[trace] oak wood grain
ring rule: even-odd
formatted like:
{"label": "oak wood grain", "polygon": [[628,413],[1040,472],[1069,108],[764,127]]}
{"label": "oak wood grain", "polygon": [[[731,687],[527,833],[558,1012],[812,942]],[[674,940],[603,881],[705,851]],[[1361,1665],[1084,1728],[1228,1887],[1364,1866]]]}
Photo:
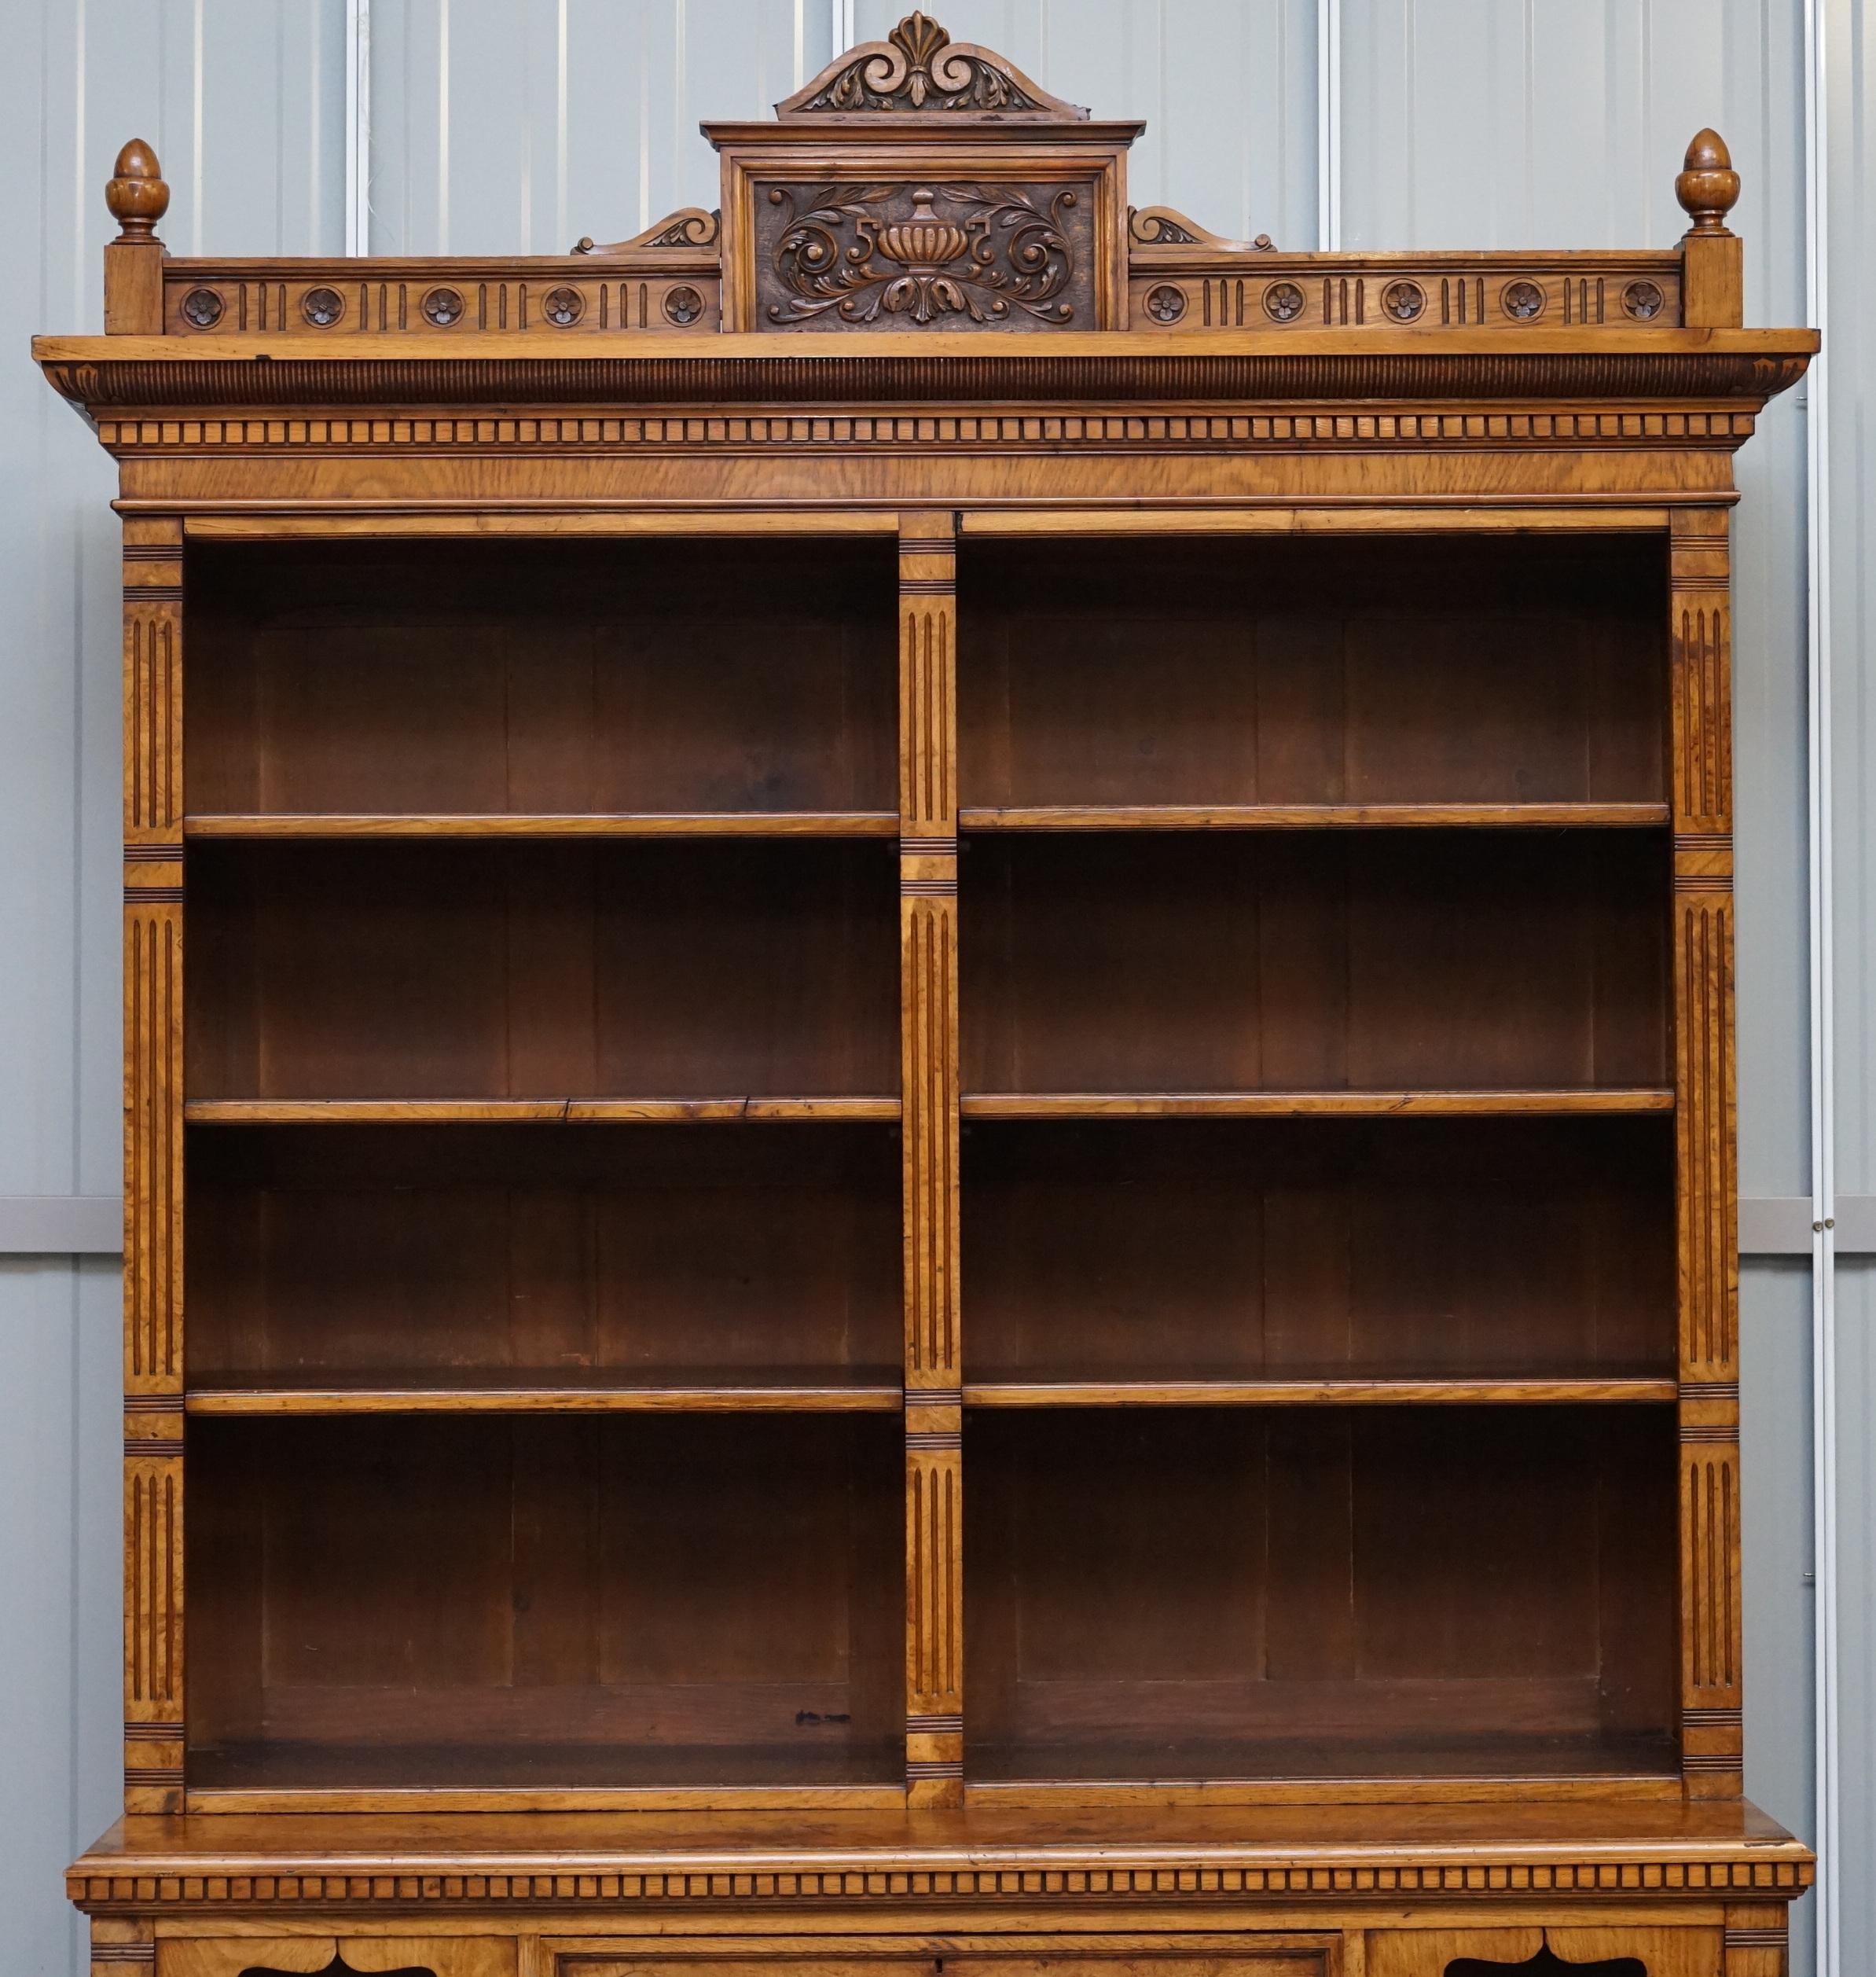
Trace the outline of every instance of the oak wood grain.
{"label": "oak wood grain", "polygon": [[182,1114],[190,1123],[234,1124],[479,1122],[497,1123],[700,1123],[736,1121],[898,1121],[901,1107],[897,1097],[867,1096],[845,1097],[762,1096],[663,1098],[597,1097],[494,1100],[196,1100],[186,1102]]}
{"label": "oak wood grain", "polygon": [[961,1369],[959,1074],[960,1060],[956,518],[941,510],[909,512],[900,516],[900,906],[905,1316],[905,1771],[908,1803],[926,1809],[961,1804],[964,1774],[962,1424],[958,1391]]}
{"label": "oak wood grain", "polygon": [[[1671,814],[1666,803],[1502,803],[1499,804],[1196,804],[963,806],[959,812],[960,829],[971,832],[1044,830],[1290,830],[1313,829],[1544,829],[1573,828],[1639,829],[1665,825]],[[185,828],[193,832],[200,825],[192,819]]]}
{"label": "oak wood grain", "polygon": [[965,1119],[1346,1116],[1617,1114],[1673,1111],[1676,1095],[1670,1088],[1632,1087],[1614,1089],[1157,1092],[964,1092],[960,1112]]}
{"label": "oak wood grain", "polygon": [[971,1380],[963,1389],[966,1406],[1007,1408],[1195,1406],[1464,1405],[1543,1406],[1569,1403],[1672,1403],[1678,1398],[1679,1385],[1673,1379],[1638,1377],[1626,1379],[1352,1379],[1349,1378],[1245,1380]]}
{"label": "oak wood grain", "polygon": [[864,1412],[898,1413],[904,1401],[897,1379],[731,1383],[643,1377],[630,1384],[601,1377],[581,1380],[561,1370],[527,1383],[508,1376],[405,1380],[368,1374],[352,1382],[313,1384],[228,1376],[215,1386],[193,1388],[184,1397],[185,1410],[194,1415],[333,1415],[352,1413],[525,1413]]}
{"label": "oak wood grain", "polygon": [[114,458],[124,531],[127,1824],[74,1869],[94,1964],[237,1977],[249,1954],[469,1977],[898,1963],[1041,1977],[1095,1957],[1129,1970],[1431,1977],[1474,1953],[1639,1958],[1666,1977],[1770,1972],[1809,1857],[1742,1801],[1728,522],[1736,450],[1818,346],[1811,331],[1744,329],[1738,176],[1715,132],[1689,147],[1678,246],[1599,253],[1294,253],[1125,200],[1129,123],[1098,121],[916,13],[754,123],[716,123],[725,198],[573,255],[358,262],[169,256],[154,153],[127,145],[110,186],[104,336],[40,339],[35,355]]}
{"label": "oak wood grain", "polygon": [[600,814],[350,814],[314,812],[252,814],[196,814],[182,820],[185,839],[449,838],[766,837],[769,836],[890,837],[898,834],[898,814],[890,811],[685,812]]}

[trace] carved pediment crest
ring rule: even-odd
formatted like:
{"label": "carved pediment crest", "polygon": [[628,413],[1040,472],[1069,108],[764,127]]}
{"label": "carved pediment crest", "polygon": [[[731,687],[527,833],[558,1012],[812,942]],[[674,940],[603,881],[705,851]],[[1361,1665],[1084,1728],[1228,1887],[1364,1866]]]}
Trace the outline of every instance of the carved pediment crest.
{"label": "carved pediment crest", "polygon": [[947,30],[921,11],[914,11],[900,21],[884,41],[863,44],[845,53],[802,90],[776,106],[779,118],[851,113],[964,114],[1053,121],[1087,119],[1089,112],[1049,94],[1001,57],[975,45],[953,42]]}

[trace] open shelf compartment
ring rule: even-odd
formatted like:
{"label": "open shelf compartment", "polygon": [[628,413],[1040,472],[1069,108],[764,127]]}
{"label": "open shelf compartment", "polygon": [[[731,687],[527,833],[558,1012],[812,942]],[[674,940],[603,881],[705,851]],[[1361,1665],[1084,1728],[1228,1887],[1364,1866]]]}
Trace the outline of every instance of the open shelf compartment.
{"label": "open shelf compartment", "polygon": [[245,818],[281,829],[323,815],[530,820],[536,829],[617,816],[872,813],[875,826],[896,808],[894,558],[890,539],[827,538],[814,543],[814,581],[801,582],[799,543],[728,536],[710,540],[342,542],[190,548],[185,778],[190,810],[234,831]]}
{"label": "open shelf compartment", "polygon": [[1672,1122],[1669,1117],[1578,1118],[976,1121],[963,1140],[963,1277],[968,1286],[967,1383],[1224,1382],[1672,1380],[1676,1369]]}
{"label": "open shelf compartment", "polygon": [[890,1127],[703,1125],[675,1131],[658,1126],[560,1126],[521,1131],[480,1125],[191,1127],[186,1148],[193,1237],[187,1261],[191,1404],[262,1409],[323,1391],[336,1408],[402,1392],[428,1405],[494,1406],[503,1394],[533,1406],[689,1405],[787,1404],[790,1391],[820,1390],[822,1405],[898,1405],[901,1346],[899,1156]]}
{"label": "open shelf compartment", "polygon": [[966,538],[959,567],[959,767],[964,821],[1029,809],[1445,805],[1643,806],[1657,821],[1665,799],[1665,563],[1658,536],[1257,539],[1241,536],[1112,540]]}
{"label": "open shelf compartment", "polygon": [[1661,1088],[1669,1081],[1667,987],[1670,854],[1664,833],[1452,832],[1001,835],[971,840],[961,882],[962,1074],[966,1095],[1068,1093]]}
{"label": "open shelf compartment", "polygon": [[894,1095],[898,1085],[897,913],[894,860],[867,841],[652,841],[626,843],[209,843],[192,854],[186,1080],[191,1101],[791,1097]]}
{"label": "open shelf compartment", "polygon": [[1373,1791],[1478,1791],[1495,1780],[1635,1780],[1676,1792],[1676,1448],[1672,1409],[1561,1406],[1540,1409],[1138,1409],[1089,1413],[971,1411],[967,1421],[967,1780],[985,1791],[1128,1784],[1276,1788],[1334,1780]]}
{"label": "open shelf compartment", "polygon": [[897,1790],[902,1768],[901,1431],[888,1418],[846,1415],[546,1419],[209,1420],[192,1432],[188,1502],[191,1793],[416,1794],[454,1789],[556,1794],[564,1804],[611,1791]]}

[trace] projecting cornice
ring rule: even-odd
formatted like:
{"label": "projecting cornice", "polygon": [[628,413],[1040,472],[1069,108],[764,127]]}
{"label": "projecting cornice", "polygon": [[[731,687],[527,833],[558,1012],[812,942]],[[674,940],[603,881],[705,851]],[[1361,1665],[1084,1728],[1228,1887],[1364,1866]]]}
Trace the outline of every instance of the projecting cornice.
{"label": "projecting cornice", "polygon": [[1116,333],[1066,340],[933,339],[911,351],[898,336],[795,338],[781,351],[768,336],[715,335],[679,340],[624,334],[587,340],[576,355],[550,336],[461,336],[444,348],[421,336],[337,337],[288,353],[266,339],[221,339],[211,348],[167,338],[40,338],[35,353],[56,389],[95,417],[129,410],[204,414],[236,409],[674,407],[836,406],[901,405],[1267,408],[1361,401],[1371,406],[1472,402],[1541,411],[1545,401],[1605,401],[1651,406],[1729,405],[1749,411],[1797,380],[1818,344],[1812,331],[1459,332],[1433,340],[1410,331],[1224,333],[1167,340],[1146,333]]}

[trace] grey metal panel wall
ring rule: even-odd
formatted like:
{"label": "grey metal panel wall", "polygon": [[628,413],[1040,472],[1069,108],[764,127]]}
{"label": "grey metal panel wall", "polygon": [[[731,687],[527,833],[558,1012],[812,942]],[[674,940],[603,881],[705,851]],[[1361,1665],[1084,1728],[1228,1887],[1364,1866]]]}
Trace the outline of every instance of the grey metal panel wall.
{"label": "grey metal panel wall", "polygon": [[[1808,1261],[1786,1260],[1753,1266],[1741,1286],[1742,1457],[1746,1481],[1742,1509],[1748,1579],[1745,1605],[1746,1758],[1749,1792],[1776,1816],[1807,1828],[1815,1786],[1812,1762],[1813,1594],[1808,1584],[1811,1562],[1811,1273]],[[1792,1977],[1808,1977],[1814,1968],[1808,1901],[1793,1913]]]}
{"label": "grey metal panel wall", "polygon": [[562,252],[584,234],[603,241],[626,237],[679,205],[718,204],[716,158],[696,129],[700,118],[767,116],[772,105],[828,60],[830,13],[824,0],[377,0],[373,9],[372,252],[381,253]]}
{"label": "grey metal panel wall", "polygon": [[1835,0],[1824,9],[1831,27],[1830,307],[1832,434],[1830,502],[1836,608],[1833,623],[1836,689],[1832,711],[1834,739],[1837,1036],[1836,1050],[1837,1189],[1845,1194],[1876,1193],[1876,792],[1871,789],[1871,764],[1876,762],[1876,674],[1871,674],[1871,640],[1876,637],[1876,590],[1870,567],[1876,555],[1876,0]]}
{"label": "grey metal panel wall", "polygon": [[[1876,1857],[1876,1261],[1863,1258],[1840,1262],[1837,1273],[1839,1422],[1838,1633],[1841,1970],[1846,1974],[1868,1971],[1876,1961],[1876,1880],[1870,1870]],[[1867,943],[1870,921],[1866,918],[1844,930]],[[1862,1008],[1856,1017],[1867,1026],[1869,1012]]]}
{"label": "grey metal panel wall", "polygon": [[[1876,6],[1870,0],[1829,0],[1823,9],[1831,57],[1828,95],[1831,473],[1830,497],[1834,576],[1832,728],[1834,781],[1835,1184],[1841,1196],[1876,1192]],[[1839,1727],[1843,1969],[1851,1972],[1876,1965],[1876,1260],[1842,1260],[1837,1271]]]}

